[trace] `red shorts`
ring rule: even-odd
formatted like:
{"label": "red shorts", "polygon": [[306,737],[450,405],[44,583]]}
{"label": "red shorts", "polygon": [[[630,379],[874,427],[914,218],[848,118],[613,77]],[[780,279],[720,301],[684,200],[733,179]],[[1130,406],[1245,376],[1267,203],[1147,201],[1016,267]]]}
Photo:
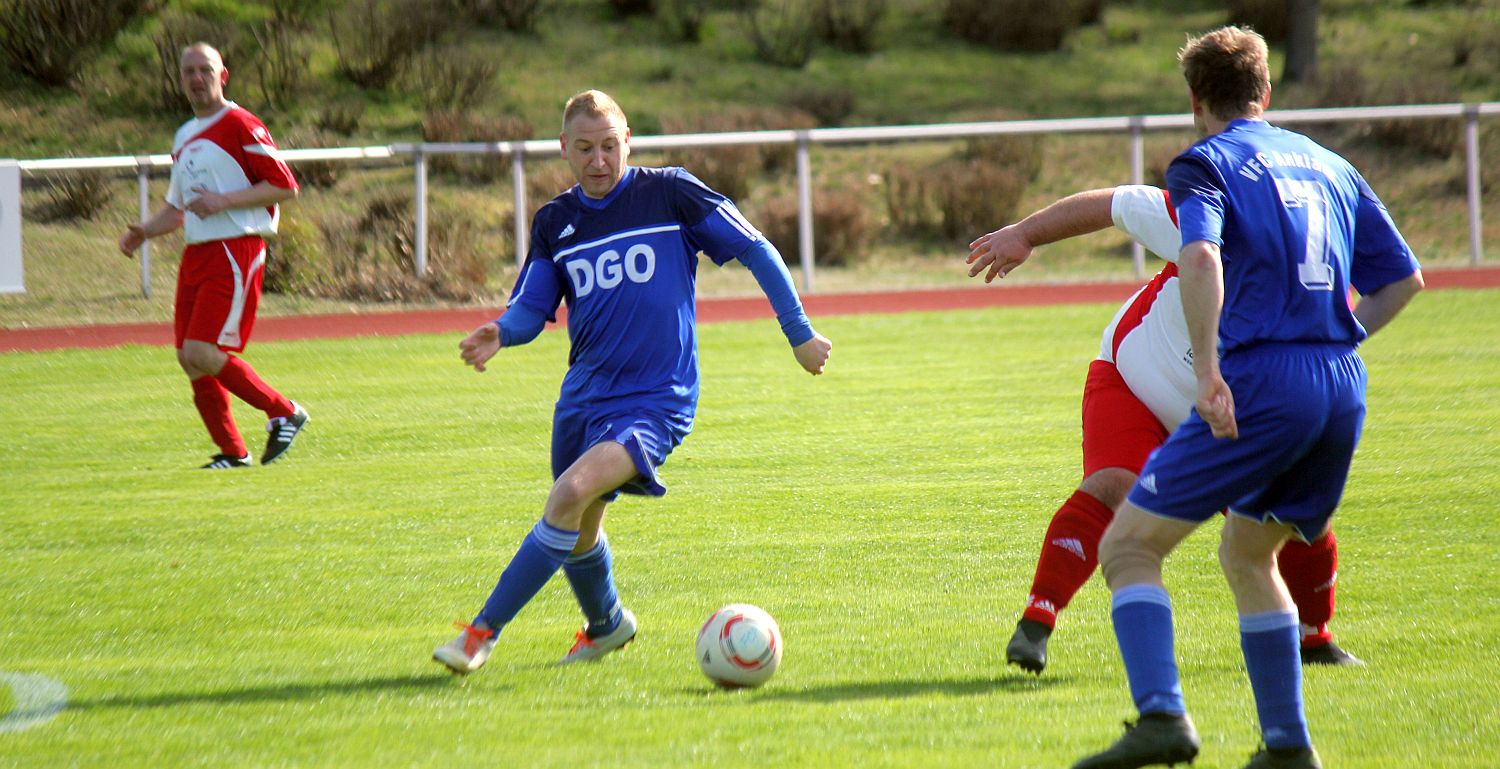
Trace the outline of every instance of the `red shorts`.
{"label": "red shorts", "polygon": [[224,351],[236,352],[243,350],[251,334],[262,286],[265,243],[258,235],[227,240],[190,244],[184,249],[177,286],[174,321],[176,347],[180,349],[187,339],[215,344]]}
{"label": "red shorts", "polygon": [[1152,412],[1133,394],[1113,363],[1095,359],[1090,366],[1083,396],[1083,457],[1085,477],[1105,468],[1116,467],[1128,470],[1138,475],[1150,454],[1166,440],[1169,433]]}

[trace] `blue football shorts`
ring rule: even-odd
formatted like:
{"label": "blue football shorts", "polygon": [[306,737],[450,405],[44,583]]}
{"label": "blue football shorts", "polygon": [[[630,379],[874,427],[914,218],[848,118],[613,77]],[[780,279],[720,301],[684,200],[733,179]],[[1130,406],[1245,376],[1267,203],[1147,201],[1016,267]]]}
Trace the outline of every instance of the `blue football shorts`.
{"label": "blue football shorts", "polygon": [[658,469],[692,430],[692,419],[670,412],[636,406],[624,411],[606,411],[558,406],[554,414],[551,460],[554,481],[591,447],[605,441],[620,443],[632,457],[638,471],[638,477],[601,497],[607,502],[613,501],[621,492],[656,497],[665,496],[666,488],[658,474]]}
{"label": "blue football shorts", "polygon": [[1195,410],[1148,460],[1128,498],[1135,507],[1158,515],[1191,522],[1203,522],[1221,510],[1263,522],[1271,520],[1294,526],[1304,542],[1320,537],[1339,503],[1365,415],[1366,372],[1358,355],[1346,345],[1270,343],[1232,352],[1221,361],[1221,371],[1234,396],[1239,436],[1236,440],[1217,439]]}

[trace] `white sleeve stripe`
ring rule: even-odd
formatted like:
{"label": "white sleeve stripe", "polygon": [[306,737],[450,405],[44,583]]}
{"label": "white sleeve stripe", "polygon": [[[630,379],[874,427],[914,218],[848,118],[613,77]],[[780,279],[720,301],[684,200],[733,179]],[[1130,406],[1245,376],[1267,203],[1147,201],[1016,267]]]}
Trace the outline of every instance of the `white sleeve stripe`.
{"label": "white sleeve stripe", "polygon": [[518,288],[515,294],[506,304],[507,309],[522,298],[526,289],[526,283],[532,272],[529,263],[523,270]]}
{"label": "white sleeve stripe", "polygon": [[761,234],[754,228],[732,204],[726,201],[720,204],[716,210],[724,218],[749,240],[758,240]]}
{"label": "white sleeve stripe", "polygon": [[273,146],[258,143],[245,145],[241,148],[247,153],[261,155],[269,157],[279,162],[283,162],[279,150]]}

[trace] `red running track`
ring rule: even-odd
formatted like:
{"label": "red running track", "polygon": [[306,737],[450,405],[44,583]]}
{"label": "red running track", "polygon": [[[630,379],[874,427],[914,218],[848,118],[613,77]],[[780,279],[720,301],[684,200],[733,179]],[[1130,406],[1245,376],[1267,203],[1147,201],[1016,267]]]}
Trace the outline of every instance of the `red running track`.
{"label": "red running track", "polygon": [[[917,311],[936,311],[1001,306],[1027,306],[1079,303],[1122,302],[1142,284],[1133,282],[1063,284],[995,285],[981,287],[845,294],[813,294],[803,298],[810,317],[853,314],[886,314]],[[465,333],[500,314],[496,308],[365,313],[257,318],[253,336],[256,342],[370,336],[394,336],[422,333]],[[0,352],[39,351],[69,348],[102,348],[127,344],[170,345],[174,341],[171,323],[149,323],[13,329],[0,329]],[[720,322],[772,317],[767,299],[758,296],[745,298],[699,298],[699,322]],[[1500,266],[1429,271],[1424,273],[1428,289],[1490,288],[1500,286]]]}

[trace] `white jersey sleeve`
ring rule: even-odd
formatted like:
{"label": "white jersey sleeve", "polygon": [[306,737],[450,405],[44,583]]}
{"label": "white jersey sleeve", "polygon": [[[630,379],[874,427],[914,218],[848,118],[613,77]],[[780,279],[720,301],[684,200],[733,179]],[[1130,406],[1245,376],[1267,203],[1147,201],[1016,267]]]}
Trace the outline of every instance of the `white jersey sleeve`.
{"label": "white jersey sleeve", "polygon": [[1123,185],[1116,188],[1112,199],[1111,212],[1115,226],[1159,257],[1174,264],[1181,249],[1181,236],[1175,220],[1175,216],[1164,190],[1154,187],[1142,185]]}

